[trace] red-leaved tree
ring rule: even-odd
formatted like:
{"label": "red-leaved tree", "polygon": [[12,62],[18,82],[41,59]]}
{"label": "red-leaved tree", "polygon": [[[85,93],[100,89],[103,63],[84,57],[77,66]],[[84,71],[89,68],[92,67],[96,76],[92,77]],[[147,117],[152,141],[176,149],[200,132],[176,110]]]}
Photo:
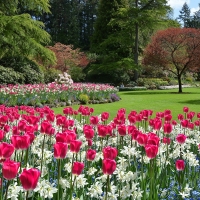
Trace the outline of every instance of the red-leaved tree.
{"label": "red-leaved tree", "polygon": [[54,52],[56,56],[57,60],[57,62],[55,66],[52,66],[55,68],[64,72],[68,71],[71,68],[69,67],[74,67],[74,66],[83,68],[87,66],[89,62],[85,53],[81,52],[80,49],[73,49],[73,46],[71,45],[66,45],[59,43],[57,43],[53,46],[49,46],[48,48]]}
{"label": "red-leaved tree", "polygon": [[182,87],[181,78],[184,72],[189,71],[193,71],[197,72],[200,68],[200,30],[191,28],[169,28],[169,29],[158,31],[152,38],[150,44],[146,47],[144,51],[143,64],[145,65],[149,65],[156,69],[161,68],[168,71],[172,72],[177,77],[179,86],[179,93],[183,92],[182,91]]}

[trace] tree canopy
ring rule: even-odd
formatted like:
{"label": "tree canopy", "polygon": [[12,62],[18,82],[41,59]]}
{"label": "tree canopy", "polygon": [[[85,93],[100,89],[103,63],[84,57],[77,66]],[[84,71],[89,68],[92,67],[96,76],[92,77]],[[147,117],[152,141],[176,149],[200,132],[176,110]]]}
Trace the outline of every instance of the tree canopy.
{"label": "tree canopy", "polygon": [[44,29],[44,24],[28,14],[23,12],[25,9],[27,12],[31,11],[36,14],[46,12],[50,12],[49,8],[49,0],[14,0],[16,1],[10,0],[0,0],[0,33],[2,37],[0,37],[0,59],[4,57],[19,57],[17,56],[34,59],[38,58],[38,57],[46,62],[55,63],[55,56],[52,51],[44,47],[52,40],[50,36]]}
{"label": "tree canopy", "polygon": [[145,65],[150,65],[154,68],[161,68],[164,70],[170,71],[171,73],[175,74],[178,80],[179,86],[179,92],[182,93],[182,87],[181,78],[183,74],[187,71],[199,71],[200,55],[199,57],[200,51],[200,30],[192,28],[169,28],[169,29],[158,31],[152,38],[150,44],[146,48],[144,52],[144,56],[143,63]]}

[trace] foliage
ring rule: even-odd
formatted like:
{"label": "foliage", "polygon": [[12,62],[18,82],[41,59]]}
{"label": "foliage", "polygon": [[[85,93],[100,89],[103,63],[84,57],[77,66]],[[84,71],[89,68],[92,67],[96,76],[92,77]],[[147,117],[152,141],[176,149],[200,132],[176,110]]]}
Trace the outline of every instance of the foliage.
{"label": "foliage", "polygon": [[43,46],[50,42],[50,36],[44,29],[44,25],[43,23],[32,18],[29,14],[25,13],[21,13],[19,7],[25,8],[30,11],[42,13],[43,12],[49,12],[49,7],[48,0],[43,0],[39,1],[35,0],[34,1],[26,0],[15,1],[10,0],[6,1],[0,1],[0,11],[1,15],[0,20],[0,34],[4,36],[0,38],[0,59],[4,57],[17,56],[29,57],[34,58],[40,59],[47,63],[55,63],[55,57],[53,53]]}
{"label": "foliage", "polygon": [[[19,80],[19,82],[18,82],[16,78],[16,83],[21,83],[29,84],[40,83],[44,82],[44,75],[42,71],[40,69],[36,62],[33,61],[28,59],[29,58],[24,58],[20,56],[21,57],[5,57],[0,60],[0,64],[5,67],[12,68],[15,72],[21,74],[19,75],[23,76],[23,80]],[[9,84],[9,80],[7,80],[8,82]]]}
{"label": "foliage", "polygon": [[72,66],[68,71],[68,73],[69,73],[71,77],[74,82],[83,82],[85,80],[85,76],[86,76],[84,73],[82,68],[76,66]]}
{"label": "foliage", "polygon": [[58,79],[59,78],[59,74],[63,73],[62,72],[54,68],[47,68],[43,66],[40,66],[40,68],[44,75],[44,83],[51,83],[55,81],[55,79]]}
{"label": "foliage", "polygon": [[144,65],[149,65],[154,66],[155,69],[159,68],[169,71],[174,74],[177,78],[179,85],[179,92],[182,92],[182,87],[181,78],[183,74],[187,71],[198,71],[199,69],[200,57],[198,56],[200,52],[200,30],[196,29],[188,28],[170,28],[168,29],[159,31],[153,36],[150,44],[146,47],[143,61]]}
{"label": "foliage", "polygon": [[190,14],[191,12],[189,7],[187,3],[185,2],[183,5],[182,9],[178,12],[180,12],[180,14],[178,18],[182,23],[183,21],[183,27],[187,27],[186,28],[190,27],[190,23],[191,19]]}
{"label": "foliage", "polygon": [[45,30],[51,35],[53,43],[59,42],[68,45],[73,44],[75,48],[82,47],[80,49],[89,50],[90,38],[94,31],[93,26],[96,17],[96,10],[99,0],[89,0],[85,1],[81,0],[72,0],[74,1],[66,0],[51,0],[50,3],[51,8],[50,9],[51,13],[44,13],[43,15],[39,15],[38,18],[40,20],[45,24]]}
{"label": "foliage", "polygon": [[7,67],[4,67],[0,65],[0,84],[16,84],[23,83],[24,81],[24,76],[20,73],[15,71],[11,68]]}
{"label": "foliage", "polygon": [[88,104],[89,100],[89,98],[87,94],[80,94],[78,98],[81,103],[84,104]]}
{"label": "foliage", "polygon": [[73,46],[71,45],[66,45],[59,43],[57,43],[53,46],[48,46],[49,49],[55,53],[57,59],[57,63],[54,65],[48,67],[53,67],[63,72],[69,71],[68,70],[72,67],[77,66],[81,68],[82,68],[86,67],[89,63],[89,61],[86,56],[87,55],[79,50],[81,49],[73,49]]}
{"label": "foliage", "polygon": [[145,87],[140,87],[136,86],[138,87],[121,87],[120,86],[119,91],[140,91],[147,90],[147,88]]}

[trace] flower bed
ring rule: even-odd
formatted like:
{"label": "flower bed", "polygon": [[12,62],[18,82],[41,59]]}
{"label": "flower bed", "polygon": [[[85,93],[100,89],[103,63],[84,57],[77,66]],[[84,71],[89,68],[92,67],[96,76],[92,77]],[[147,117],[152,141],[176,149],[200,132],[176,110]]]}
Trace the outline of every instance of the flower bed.
{"label": "flower bed", "polygon": [[70,107],[65,107],[62,114],[55,115],[53,110],[48,107],[36,108],[26,106],[14,107],[7,107],[1,104],[0,109],[0,140],[1,184],[1,199],[44,199],[78,199],[102,199],[107,200],[120,199],[153,199],[185,199],[189,198],[196,199],[200,198],[199,185],[199,175],[200,113],[195,113],[184,107],[184,114],[179,114],[177,120],[172,119],[171,111],[167,110],[153,114],[152,110],[144,110],[138,113],[134,110],[127,114],[125,109],[118,110],[116,117],[110,122],[108,122],[109,112],[103,112],[98,116],[93,116],[93,109],[86,106],[80,106],[78,110],[74,110]]}
{"label": "flower bed", "polygon": [[[90,103],[107,102],[111,102],[119,100],[119,98],[112,98],[113,95],[117,95],[118,89],[112,86],[104,84],[92,84],[74,83],[70,85],[65,84],[49,83],[51,84],[46,84],[24,85],[15,85],[1,86],[0,91],[0,104],[4,104],[8,106],[22,105],[37,106],[49,105],[51,107],[64,106],[74,104],[83,104]],[[81,97],[84,95],[83,100]]]}

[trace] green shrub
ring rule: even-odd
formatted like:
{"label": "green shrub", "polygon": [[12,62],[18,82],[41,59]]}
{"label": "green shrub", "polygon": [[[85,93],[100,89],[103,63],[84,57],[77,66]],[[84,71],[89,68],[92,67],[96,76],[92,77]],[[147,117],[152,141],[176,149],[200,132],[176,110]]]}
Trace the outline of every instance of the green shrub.
{"label": "green shrub", "polygon": [[[0,60],[0,65],[1,65],[7,68],[11,68],[17,73],[22,74],[24,78],[22,80],[18,81],[15,82],[17,83],[33,84],[36,83],[43,83],[44,81],[44,75],[37,64],[33,61],[27,58],[21,57],[8,57]],[[9,80],[8,81],[9,83]]]}
{"label": "green shrub", "polygon": [[79,97],[79,101],[83,104],[88,104],[89,100],[89,98],[87,94],[80,94]]}
{"label": "green shrub", "polygon": [[41,68],[44,74],[44,82],[47,83],[55,82],[55,80],[59,78],[59,73],[60,75],[61,71],[54,68],[44,69],[46,68],[42,67]]}
{"label": "green shrub", "polygon": [[145,87],[119,87],[119,91],[138,91],[147,90],[147,88]]}
{"label": "green shrub", "polygon": [[24,78],[23,74],[18,72],[14,71],[14,69],[6,67],[0,66],[0,84],[13,84],[24,83]]}

